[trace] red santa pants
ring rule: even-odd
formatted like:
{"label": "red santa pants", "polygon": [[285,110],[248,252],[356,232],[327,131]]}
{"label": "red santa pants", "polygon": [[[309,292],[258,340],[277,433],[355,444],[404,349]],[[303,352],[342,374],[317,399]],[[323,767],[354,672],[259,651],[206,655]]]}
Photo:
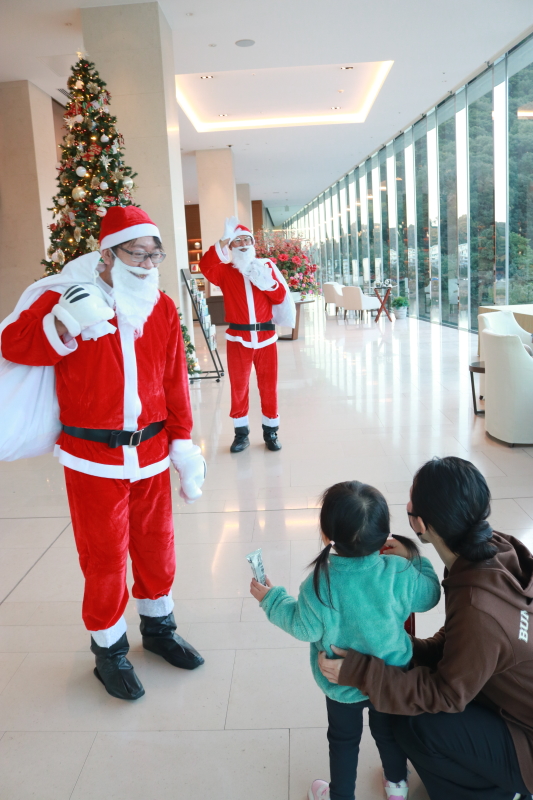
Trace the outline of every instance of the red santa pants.
{"label": "red santa pants", "polygon": [[127,558],[128,550],[131,556],[134,580],[132,593],[135,598],[154,600],[170,593],[175,573],[175,557],[170,478],[169,469],[157,475],[134,482],[126,480],[96,477],[65,468],[66,485],[74,533],[80,564],[85,580],[85,588],[82,611],[83,620],[89,632],[110,629],[123,615],[129,596],[126,584]]}
{"label": "red santa pants", "polygon": [[247,417],[249,408],[249,385],[252,363],[255,367],[263,416],[272,421],[278,419],[277,384],[278,361],[276,342],[259,349],[248,348],[237,342],[227,341],[227,355],[228,369],[231,386],[231,406],[230,417],[236,419]]}

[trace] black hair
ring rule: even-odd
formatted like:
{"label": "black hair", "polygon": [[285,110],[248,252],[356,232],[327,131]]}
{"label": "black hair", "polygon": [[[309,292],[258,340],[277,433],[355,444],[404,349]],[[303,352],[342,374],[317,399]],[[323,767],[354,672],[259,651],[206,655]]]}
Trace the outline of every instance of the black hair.
{"label": "black hair", "polygon": [[472,463],[457,457],[434,458],[423,465],[414,476],[411,497],[413,515],[421,518],[427,528],[431,527],[443,540],[449,549],[455,554],[473,562],[477,562],[490,559],[497,553],[497,547],[492,542],[492,528],[487,519],[490,514],[490,491],[484,477]]}
{"label": "black hair", "polygon": [[[139,237],[132,239],[125,242],[120,243],[116,246],[124,247],[126,245],[130,245],[134,246],[135,243]],[[153,236],[153,240],[156,247],[162,250],[163,248],[161,239],[159,237]],[[114,252],[113,248],[109,248],[113,251]]]}
{"label": "black hair", "polygon": [[[320,527],[325,536],[335,543],[325,546],[309,566],[314,567],[313,580],[313,587],[320,602],[325,605],[320,593],[320,580],[323,575],[326,580],[330,606],[332,605],[329,570],[329,558],[332,547],[340,556],[354,558],[366,556],[381,550],[390,534],[390,515],[388,506],[384,497],[376,488],[358,481],[348,481],[334,484],[324,492],[321,499]],[[407,548],[413,558],[419,555],[417,544],[412,540],[405,537],[396,536]]]}

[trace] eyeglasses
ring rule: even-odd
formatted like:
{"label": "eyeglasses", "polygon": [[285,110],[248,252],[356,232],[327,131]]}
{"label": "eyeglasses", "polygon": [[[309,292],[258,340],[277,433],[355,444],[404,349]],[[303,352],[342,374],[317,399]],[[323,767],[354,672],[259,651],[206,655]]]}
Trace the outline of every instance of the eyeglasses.
{"label": "eyeglasses", "polygon": [[418,516],[414,513],[410,512],[407,511],[407,515],[412,517],[416,517]]}
{"label": "eyeglasses", "polygon": [[253,243],[253,239],[251,237],[247,236],[248,237],[240,237],[233,239],[232,244],[236,244],[238,247],[251,245]]}
{"label": "eyeglasses", "polygon": [[142,264],[145,260],[150,259],[153,264],[158,264],[162,262],[166,257],[166,253],[158,251],[159,252],[148,253],[141,251],[131,251],[119,245],[117,247],[130,255],[132,261],[136,264]]}

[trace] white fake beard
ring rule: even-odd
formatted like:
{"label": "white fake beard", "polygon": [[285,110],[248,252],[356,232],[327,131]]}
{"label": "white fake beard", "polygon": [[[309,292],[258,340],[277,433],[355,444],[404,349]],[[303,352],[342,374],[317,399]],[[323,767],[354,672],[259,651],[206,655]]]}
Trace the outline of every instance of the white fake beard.
{"label": "white fake beard", "polygon": [[[157,268],[153,267],[149,270],[139,267],[127,265],[116,256],[111,272],[116,310],[118,319],[134,327],[138,335],[142,334],[144,326],[159,298],[159,272]],[[145,275],[145,278],[139,278],[135,275]]]}
{"label": "white fake beard", "polygon": [[244,250],[237,248],[231,250],[231,256],[233,265],[242,273],[246,272],[250,265],[255,259],[256,255],[255,246],[251,245]]}

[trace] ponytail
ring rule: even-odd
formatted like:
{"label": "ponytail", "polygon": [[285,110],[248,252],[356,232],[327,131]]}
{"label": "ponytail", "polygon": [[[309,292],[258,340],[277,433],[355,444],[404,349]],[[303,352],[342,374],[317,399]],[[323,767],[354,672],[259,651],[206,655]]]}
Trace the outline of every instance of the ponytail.
{"label": "ponytail", "polygon": [[[331,541],[329,544],[322,549],[317,557],[311,562],[310,567],[314,567],[313,578],[313,587],[319,601],[324,605],[332,607],[331,589],[329,567],[329,559],[333,544]],[[326,583],[329,603],[325,603],[320,592],[320,581],[323,576]]]}
{"label": "ponytail", "polygon": [[483,519],[472,525],[472,526],[464,535],[463,539],[455,545],[457,554],[470,561],[475,562],[486,560],[493,558],[497,551],[496,545],[491,542],[493,530],[487,520]]}

